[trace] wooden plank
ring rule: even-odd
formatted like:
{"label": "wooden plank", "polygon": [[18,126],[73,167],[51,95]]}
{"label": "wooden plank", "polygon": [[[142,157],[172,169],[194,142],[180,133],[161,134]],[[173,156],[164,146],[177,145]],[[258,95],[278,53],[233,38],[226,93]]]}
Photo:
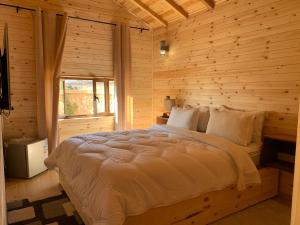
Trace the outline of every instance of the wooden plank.
{"label": "wooden plank", "polygon": [[78,118],[59,120],[58,126],[59,128],[59,142],[61,142],[66,139],[72,136],[89,133],[104,132],[109,132],[114,130],[114,116],[104,116],[100,117]]}
{"label": "wooden plank", "polygon": [[139,0],[129,0],[133,3],[140,8],[146,12],[157,21],[162,25],[166,27],[168,25],[166,21],[165,22],[161,16],[160,16],[155,12],[151,9],[145,4]]}
{"label": "wooden plank", "polygon": [[212,9],[215,7],[215,3],[214,0],[201,0],[201,1],[207,8]]}
{"label": "wooden plank", "polygon": [[[55,0],[47,0],[49,1],[39,0],[34,1],[30,0],[1,0],[1,3],[10,4],[16,5],[29,8],[39,8],[51,10],[60,12],[64,11],[67,12],[69,16],[72,16],[86,18],[94,20],[99,20],[107,22],[114,22],[128,23],[134,26],[140,26],[141,24],[140,20],[135,17],[119,6],[113,1],[109,0],[85,0],[84,2],[77,0],[66,0],[62,2],[59,2]],[[25,10],[20,10],[21,14]]]}
{"label": "wooden plank", "polygon": [[266,138],[269,138],[277,140],[281,140],[289,142],[296,143],[296,141],[297,137],[295,136],[289,135],[273,134],[268,134],[263,136]]}
{"label": "wooden plank", "polygon": [[188,18],[188,14],[182,7],[172,0],[165,0],[173,9],[174,10],[181,16],[186,19]]}
{"label": "wooden plank", "polygon": [[279,176],[279,194],[283,197],[289,199],[287,200],[291,200],[292,198],[293,188],[293,184],[294,174],[292,172],[282,171],[281,169]]}
{"label": "wooden plank", "polygon": [[[9,118],[4,120],[4,139],[24,137],[37,137],[36,104],[36,85],[35,62],[35,55],[33,13],[32,11],[20,10],[18,14],[15,9],[4,6],[0,6],[0,35],[2,38],[3,26],[6,21],[9,27],[10,54],[12,103],[15,109],[11,113]],[[103,76],[112,76],[113,71],[112,54],[112,26],[73,19],[69,19],[68,31],[62,65],[62,73],[76,75],[88,75],[92,73]],[[67,0],[59,4],[54,0],[50,0],[46,2],[41,0],[34,1],[26,0],[3,0],[2,3],[11,4],[31,8],[42,7],[40,8],[57,11],[66,11],[69,15],[110,22],[120,22],[127,23],[134,26],[141,26],[141,21],[128,13],[112,1],[104,0],[88,0],[83,3],[78,0]],[[108,125],[103,124],[103,130],[112,130],[112,121],[106,122]],[[88,132],[99,131],[93,126],[90,131],[87,129],[81,131]],[[66,132],[65,137],[73,134]],[[102,123],[97,120],[97,124]],[[83,128],[85,125],[80,124]]]}
{"label": "wooden plank", "polygon": [[2,138],[2,132],[3,126],[2,128],[3,120],[2,122],[2,117],[0,114],[0,225],[4,225],[7,224],[6,217],[7,212],[6,211],[6,202],[5,183],[4,166],[4,158]]}
{"label": "wooden plank", "polygon": [[[153,57],[154,82],[154,119],[163,112],[163,104],[162,100],[166,95],[170,95],[179,100],[183,104],[214,106],[227,105],[248,110],[259,110],[272,112],[271,117],[265,119],[264,135],[278,135],[293,140],[297,131],[298,110],[300,91],[300,55],[298,51],[300,37],[299,26],[300,22],[299,17],[291,15],[298,15],[300,5],[299,1],[293,0],[288,5],[282,0],[268,0],[264,1],[252,0],[242,0],[237,3],[232,0],[209,12],[191,17],[186,20],[173,24],[169,24],[168,30],[163,28],[154,30]],[[158,50],[160,41],[167,36],[172,46],[169,57],[161,57]]]}
{"label": "wooden plank", "polygon": [[[295,171],[293,183],[293,189],[292,204],[291,221],[291,225],[298,225],[300,222],[300,216],[299,212],[300,208],[300,131],[300,114],[299,112],[298,118],[298,124],[297,143],[296,155],[295,166]],[[299,111],[300,111],[300,105],[299,107]]]}
{"label": "wooden plank", "polygon": [[132,64],[133,64],[131,76],[131,85],[132,89],[131,92],[133,99],[133,128],[149,128],[153,123],[152,116],[153,118],[153,89],[152,56],[152,32],[144,32],[142,33],[133,29],[131,32],[131,46]]}

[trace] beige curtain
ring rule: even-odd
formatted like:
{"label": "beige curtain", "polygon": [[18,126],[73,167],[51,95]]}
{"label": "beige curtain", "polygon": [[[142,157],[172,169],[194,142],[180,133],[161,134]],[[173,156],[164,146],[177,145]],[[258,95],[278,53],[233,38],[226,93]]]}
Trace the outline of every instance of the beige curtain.
{"label": "beige curtain", "polygon": [[58,114],[59,84],[60,69],[66,34],[67,24],[67,15],[60,16],[53,12],[41,11],[40,9],[36,11],[35,20],[35,31],[36,53],[37,92],[38,110],[38,136],[42,138],[48,137],[48,147],[50,152],[57,146]]}
{"label": "beige curtain", "polygon": [[133,112],[132,110],[133,100],[130,93],[131,87],[131,56],[130,33],[130,28],[126,25],[119,25],[119,24],[115,26],[114,31],[114,72],[116,88],[117,106],[116,125],[116,129],[119,130],[131,129],[133,124]]}

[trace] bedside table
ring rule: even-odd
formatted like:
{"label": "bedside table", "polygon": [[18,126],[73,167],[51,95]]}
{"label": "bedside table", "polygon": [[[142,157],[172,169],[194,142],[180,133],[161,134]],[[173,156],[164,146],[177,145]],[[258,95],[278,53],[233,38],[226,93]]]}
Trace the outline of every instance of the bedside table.
{"label": "bedside table", "polygon": [[283,197],[290,200],[292,197],[293,187],[294,167],[296,147],[296,136],[278,135],[264,135],[264,141],[262,150],[261,161],[262,166],[268,166],[280,169],[279,176],[279,194]]}
{"label": "bedside table", "polygon": [[157,116],[156,120],[156,124],[161,125],[167,124],[168,118],[160,116]]}

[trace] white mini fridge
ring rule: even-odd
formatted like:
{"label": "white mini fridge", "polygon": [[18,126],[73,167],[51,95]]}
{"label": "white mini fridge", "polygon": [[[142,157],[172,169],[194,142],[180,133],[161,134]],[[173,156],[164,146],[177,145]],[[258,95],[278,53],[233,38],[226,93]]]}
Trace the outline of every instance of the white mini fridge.
{"label": "white mini fridge", "polygon": [[5,154],[6,170],[6,176],[10,177],[19,178],[30,178],[46,170],[47,169],[43,161],[48,157],[48,146],[47,139],[43,140],[17,140],[8,142],[7,147]]}

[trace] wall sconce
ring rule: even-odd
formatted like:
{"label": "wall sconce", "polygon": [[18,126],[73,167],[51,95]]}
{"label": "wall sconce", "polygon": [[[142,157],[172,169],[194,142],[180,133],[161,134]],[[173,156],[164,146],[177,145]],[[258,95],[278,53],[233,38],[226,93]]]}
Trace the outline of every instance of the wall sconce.
{"label": "wall sconce", "polygon": [[165,40],[162,40],[160,43],[160,54],[161,56],[165,56],[169,51],[169,46]]}

